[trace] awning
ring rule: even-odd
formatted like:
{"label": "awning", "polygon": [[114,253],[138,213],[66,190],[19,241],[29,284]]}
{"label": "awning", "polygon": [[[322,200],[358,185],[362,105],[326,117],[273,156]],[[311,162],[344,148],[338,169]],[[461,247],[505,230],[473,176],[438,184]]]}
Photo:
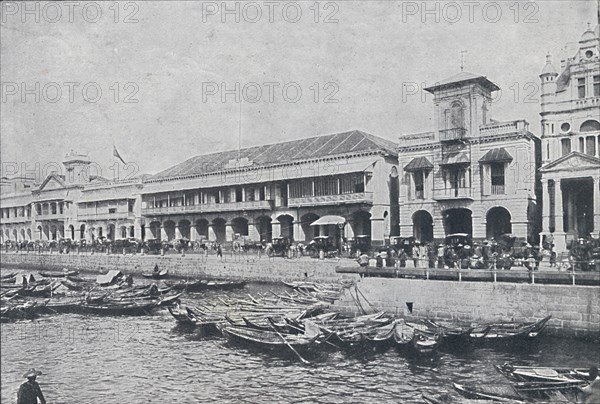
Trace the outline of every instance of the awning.
{"label": "awning", "polygon": [[511,162],[513,159],[511,155],[503,148],[495,148],[489,151],[478,161],[483,164],[487,163],[500,162]]}
{"label": "awning", "polygon": [[118,270],[110,270],[107,274],[99,275],[97,277],[97,283],[101,285],[109,285],[113,283],[116,279],[117,278],[122,276],[123,274]]}
{"label": "awning", "polygon": [[414,158],[411,162],[407,164],[404,168],[405,171],[410,172],[422,170],[429,170],[433,169],[433,164],[425,157],[416,157],[418,158]]}
{"label": "awning", "polygon": [[466,164],[470,164],[470,156],[468,152],[460,151],[462,152],[457,152],[449,153],[443,157],[442,161],[440,165]]}
{"label": "awning", "polygon": [[326,225],[333,225],[342,224],[346,222],[345,218],[344,218],[340,216],[331,215],[327,215],[318,219],[311,224],[311,226]]}

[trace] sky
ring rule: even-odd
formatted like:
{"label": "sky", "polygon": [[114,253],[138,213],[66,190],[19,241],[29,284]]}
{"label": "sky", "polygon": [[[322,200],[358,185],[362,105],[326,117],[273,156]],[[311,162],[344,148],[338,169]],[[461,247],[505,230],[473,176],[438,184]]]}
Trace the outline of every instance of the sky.
{"label": "sky", "polygon": [[[401,134],[433,130],[433,97],[418,90],[460,72],[462,62],[466,71],[486,76],[502,89],[490,110],[493,120],[527,119],[532,133],[539,135],[539,76],[549,51],[558,69],[561,57],[571,56],[588,24],[597,25],[597,2],[588,0],[508,1],[377,1],[217,2],[209,1],[77,2],[70,6],[57,2],[2,3],[0,33],[0,78],[3,86],[0,108],[0,154],[3,175],[30,173],[42,178],[47,167],[55,167],[71,149],[86,154],[101,168],[103,177],[125,179],[140,173],[156,173],[199,154],[358,129],[396,142]],[[113,169],[113,144],[128,165]]]}

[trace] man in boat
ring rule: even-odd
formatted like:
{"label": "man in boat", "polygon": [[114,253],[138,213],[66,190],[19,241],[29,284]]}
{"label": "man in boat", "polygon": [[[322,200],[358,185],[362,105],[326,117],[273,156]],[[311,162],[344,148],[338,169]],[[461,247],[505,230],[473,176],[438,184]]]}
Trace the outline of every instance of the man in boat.
{"label": "man in boat", "polygon": [[598,368],[594,366],[589,369],[589,378],[591,382],[587,387],[579,389],[581,397],[579,402],[586,404],[595,404],[600,403],[600,378],[598,375]]}
{"label": "man in boat", "polygon": [[27,372],[22,376],[28,380],[21,385],[17,394],[17,404],[38,404],[38,397],[41,404],[46,404],[46,401],[43,395],[39,385],[36,381],[37,376],[41,375],[43,373],[33,368]]}

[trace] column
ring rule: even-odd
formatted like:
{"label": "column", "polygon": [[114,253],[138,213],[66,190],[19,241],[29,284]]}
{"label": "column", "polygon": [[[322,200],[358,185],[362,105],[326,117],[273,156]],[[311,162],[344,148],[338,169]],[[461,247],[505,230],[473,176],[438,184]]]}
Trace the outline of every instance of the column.
{"label": "column", "polygon": [[550,220],[550,200],[548,183],[547,179],[543,178],[542,183],[542,203],[543,207],[542,220],[542,231],[543,235],[549,234]]}
{"label": "column", "polygon": [[355,235],[354,231],[354,227],[355,223],[353,220],[348,220],[346,225],[344,229],[344,238],[345,236],[347,240],[349,240],[353,239]]}
{"label": "column", "polygon": [[384,231],[384,222],[383,218],[371,218],[371,238],[373,246],[382,246],[385,244]]}
{"label": "column", "polygon": [[233,237],[234,233],[232,226],[230,223],[226,223],[225,227],[225,231],[226,241],[233,241]]}
{"label": "column", "polygon": [[281,223],[277,220],[275,219],[271,221],[272,227],[272,236],[273,238],[277,237],[281,237]]}
{"label": "column", "polygon": [[163,241],[168,241],[168,236],[165,228],[161,222],[160,231],[160,239]]}
{"label": "column", "polygon": [[142,233],[141,220],[139,219],[135,219],[134,222],[134,238],[139,239],[143,238],[142,237]]}
{"label": "column", "polygon": [[181,239],[183,238],[178,224],[176,225],[175,226],[175,239]]}
{"label": "column", "polygon": [[196,241],[198,238],[197,229],[197,225],[193,223],[190,226],[190,241]]}
{"label": "column", "polygon": [[594,217],[594,229],[593,233],[596,237],[600,237],[600,177],[593,177],[593,199],[594,213],[593,211]]}
{"label": "column", "polygon": [[208,240],[211,241],[216,241],[216,235],[215,233],[213,224],[209,222],[208,227]]}
{"label": "column", "polygon": [[562,184],[562,180],[555,180],[555,226],[554,241],[557,253],[560,253],[566,251],[566,241],[563,223],[563,205]]}
{"label": "column", "polygon": [[248,226],[248,235],[252,241],[260,241],[260,234],[257,227],[256,223],[252,222],[251,224],[249,221]]}
{"label": "column", "polygon": [[293,224],[294,228],[294,239],[299,242],[304,242],[306,238],[306,236],[302,227],[300,220],[294,220]]}

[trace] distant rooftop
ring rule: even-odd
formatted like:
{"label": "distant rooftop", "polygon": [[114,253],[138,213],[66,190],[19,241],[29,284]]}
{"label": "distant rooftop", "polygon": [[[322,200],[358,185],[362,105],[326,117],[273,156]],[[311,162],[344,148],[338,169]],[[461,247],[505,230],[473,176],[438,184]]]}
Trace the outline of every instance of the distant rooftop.
{"label": "distant rooftop", "polygon": [[425,88],[425,90],[431,93],[435,93],[438,90],[465,84],[468,82],[478,83],[491,91],[496,91],[500,89],[498,86],[489,80],[488,80],[486,76],[479,75],[463,71],[458,74],[436,83],[432,86]]}
{"label": "distant rooftop", "polygon": [[396,146],[394,142],[357,130],[347,132],[325,135],[279,143],[250,147],[239,150],[232,150],[196,156],[163,171],[151,177],[150,180],[208,174],[235,167],[232,162],[240,160],[239,167],[252,166],[261,166],[273,164],[290,163],[303,160],[324,158],[356,153],[379,152],[397,156]]}

